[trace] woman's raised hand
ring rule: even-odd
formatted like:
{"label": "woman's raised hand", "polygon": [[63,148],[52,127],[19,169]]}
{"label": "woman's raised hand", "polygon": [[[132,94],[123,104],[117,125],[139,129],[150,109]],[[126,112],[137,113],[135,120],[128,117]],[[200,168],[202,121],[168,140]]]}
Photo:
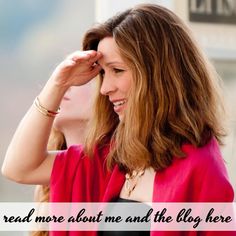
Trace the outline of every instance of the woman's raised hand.
{"label": "woman's raised hand", "polygon": [[[38,110],[36,106],[31,106],[23,119],[17,129],[8,148],[2,170],[3,175],[15,181],[23,183],[34,184],[48,184],[50,179],[53,163],[57,152],[47,152],[47,144],[53,121],[52,117],[49,117]],[[44,109],[52,111],[56,111],[60,105],[60,103],[67,89],[71,86],[79,86],[85,84],[96,76],[102,68],[96,63],[102,57],[101,53],[94,51],[77,51],[70,55],[62,62],[58,65],[50,78],[38,96],[38,100]]]}
{"label": "woman's raised hand", "polygon": [[88,51],[77,51],[68,56],[68,57],[57,66],[49,80],[53,80],[57,85],[62,87],[79,86],[85,84],[95,77],[99,72],[101,69],[100,65],[96,63],[102,56],[103,55],[99,52],[92,50]]}

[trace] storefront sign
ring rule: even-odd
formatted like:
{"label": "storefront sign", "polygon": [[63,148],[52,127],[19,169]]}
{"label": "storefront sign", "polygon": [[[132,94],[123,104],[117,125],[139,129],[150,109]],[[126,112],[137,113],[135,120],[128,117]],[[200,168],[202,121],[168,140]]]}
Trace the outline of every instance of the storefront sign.
{"label": "storefront sign", "polygon": [[236,24],[236,0],[190,0],[188,1],[189,5],[189,20],[192,22],[219,23],[234,24]]}

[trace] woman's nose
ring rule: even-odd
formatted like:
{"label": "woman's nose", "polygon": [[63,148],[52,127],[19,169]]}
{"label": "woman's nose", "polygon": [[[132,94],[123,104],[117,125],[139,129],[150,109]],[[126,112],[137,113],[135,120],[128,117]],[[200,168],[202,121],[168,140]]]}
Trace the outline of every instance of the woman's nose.
{"label": "woman's nose", "polygon": [[100,93],[104,95],[108,95],[112,92],[115,91],[116,87],[114,81],[111,77],[104,75],[102,83],[100,90]]}

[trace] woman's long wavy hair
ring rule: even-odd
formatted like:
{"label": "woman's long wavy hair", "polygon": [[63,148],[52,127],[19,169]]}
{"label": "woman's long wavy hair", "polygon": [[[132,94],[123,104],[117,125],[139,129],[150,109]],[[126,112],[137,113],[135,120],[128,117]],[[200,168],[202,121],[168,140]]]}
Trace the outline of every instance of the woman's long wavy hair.
{"label": "woman's long wavy hair", "polygon": [[[67,148],[65,138],[63,134],[59,131],[55,130],[57,129],[52,128],[49,139],[47,147],[48,150],[63,150]],[[38,202],[49,202],[50,187],[47,185],[38,185],[35,190],[35,201]],[[34,231],[29,235],[34,236],[48,236],[50,232],[46,231]]]}
{"label": "woman's long wavy hair", "polygon": [[[133,77],[133,84],[127,104],[123,120],[120,122],[107,96],[98,94],[89,137],[86,142],[85,150],[89,154],[93,153],[94,146],[103,147],[110,144],[110,151],[107,158],[108,162],[108,167],[112,168],[116,163],[126,171],[130,172],[135,169],[151,166],[157,171],[161,170],[170,165],[174,156],[179,157],[185,157],[181,147],[184,143],[189,143],[198,147],[206,144],[211,138],[215,137],[221,145],[225,132],[222,122],[224,108],[220,93],[220,81],[214,69],[199,49],[189,30],[178,16],[166,8],[152,4],[140,4],[111,18],[102,24],[96,25],[85,33],[83,44],[83,50],[96,50],[100,41],[106,37],[113,37],[120,51],[122,57],[132,71]],[[103,81],[100,77],[100,87]]]}

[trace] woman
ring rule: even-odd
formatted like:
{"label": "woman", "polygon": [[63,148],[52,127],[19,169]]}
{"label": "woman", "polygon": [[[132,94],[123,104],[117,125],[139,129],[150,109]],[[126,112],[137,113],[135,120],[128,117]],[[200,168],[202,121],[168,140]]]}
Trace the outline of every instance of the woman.
{"label": "woman", "polygon": [[[142,202],[219,202],[232,201],[234,196],[219,149],[218,143],[221,144],[224,131],[221,121],[223,107],[218,92],[218,83],[214,72],[200,52],[182,21],[168,9],[152,4],[144,4],[132,8],[113,17],[104,23],[89,30],[84,37],[83,52],[75,52],[58,66],[21,123],[8,149],[3,167],[3,174],[17,182],[43,184],[48,183],[51,175],[50,185],[52,190],[51,201],[58,202],[88,202],[132,200]],[[90,132],[84,149],[80,146],[73,146],[64,152],[47,152],[46,147],[54,116],[58,113],[57,109],[64,94],[68,87],[81,85],[86,83],[100,73],[100,87]],[[150,235],[197,235],[197,232],[154,232]],[[216,235],[215,232],[204,232],[199,235]],[[82,232],[70,232],[76,235],[86,235]],[[23,166],[21,160],[22,154],[26,160]],[[27,147],[23,154],[21,147]],[[33,132],[32,127],[40,127]]]}

